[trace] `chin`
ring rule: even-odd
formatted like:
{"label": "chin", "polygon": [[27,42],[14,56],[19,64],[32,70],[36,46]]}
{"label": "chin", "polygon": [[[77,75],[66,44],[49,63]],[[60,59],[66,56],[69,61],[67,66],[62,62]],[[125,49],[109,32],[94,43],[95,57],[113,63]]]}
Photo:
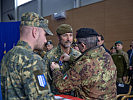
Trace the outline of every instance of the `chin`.
{"label": "chin", "polygon": [[72,47],[70,46],[72,45],[66,45],[63,47],[68,48]]}

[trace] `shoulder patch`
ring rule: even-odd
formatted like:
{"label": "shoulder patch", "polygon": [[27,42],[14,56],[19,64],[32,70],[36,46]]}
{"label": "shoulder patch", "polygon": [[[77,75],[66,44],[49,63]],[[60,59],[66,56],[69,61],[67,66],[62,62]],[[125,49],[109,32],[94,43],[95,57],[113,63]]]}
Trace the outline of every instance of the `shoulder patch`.
{"label": "shoulder patch", "polygon": [[45,88],[45,87],[47,84],[46,80],[44,75],[38,75],[37,78],[38,78],[39,84],[40,86]]}
{"label": "shoulder patch", "polygon": [[41,72],[43,71],[37,70],[33,72],[35,77],[36,82],[38,90],[41,91],[45,91],[49,90],[49,87],[46,80],[46,75],[45,75]]}

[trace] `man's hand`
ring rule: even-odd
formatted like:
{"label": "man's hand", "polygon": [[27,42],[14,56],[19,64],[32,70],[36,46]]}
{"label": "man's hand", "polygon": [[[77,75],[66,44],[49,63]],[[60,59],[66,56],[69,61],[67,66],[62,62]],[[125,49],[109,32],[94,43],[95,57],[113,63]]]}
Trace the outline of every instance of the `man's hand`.
{"label": "man's hand", "polygon": [[60,68],[58,64],[54,62],[52,62],[51,66],[50,66],[52,70],[59,68]]}
{"label": "man's hand", "polygon": [[65,53],[61,55],[60,60],[60,61],[64,62],[62,61],[69,61],[70,60],[70,56],[67,54]]}

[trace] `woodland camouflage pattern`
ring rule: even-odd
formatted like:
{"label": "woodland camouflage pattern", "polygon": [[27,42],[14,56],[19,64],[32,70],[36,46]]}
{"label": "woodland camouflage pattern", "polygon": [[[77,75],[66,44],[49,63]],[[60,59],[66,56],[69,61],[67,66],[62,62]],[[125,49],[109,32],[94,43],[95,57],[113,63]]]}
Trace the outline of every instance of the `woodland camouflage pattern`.
{"label": "woodland camouflage pattern", "polygon": [[[75,91],[75,96],[76,96],[85,100],[116,100],[116,75],[117,77],[116,67],[110,55],[106,52],[102,46],[100,48],[99,46],[97,47],[92,49],[88,51],[88,50],[76,61],[75,65],[74,65],[63,75],[59,69],[55,69],[53,72],[54,77],[53,78],[54,84],[55,82],[56,87],[59,91],[60,92],[68,92],[72,90]],[[67,75],[66,79],[63,79],[65,75],[66,77]]]}
{"label": "woodland camouflage pattern", "polygon": [[[56,94],[60,94],[56,88],[55,90],[54,84],[56,83],[52,83],[53,78],[52,80],[52,74],[50,68],[51,63],[54,62],[59,63],[61,55],[64,53],[61,49],[60,44],[55,48],[53,48],[50,52],[46,53],[45,57],[44,55],[45,65],[48,67],[49,71],[49,75],[50,77],[49,82],[51,86],[52,93]],[[70,54],[70,59],[73,61],[74,60],[82,54],[78,51],[72,48],[70,49],[70,53],[69,56]],[[70,69],[69,63],[72,63],[70,62],[63,62],[63,64],[64,65],[60,66],[60,70],[63,74],[69,69]],[[71,95],[69,94],[65,93],[68,95]],[[66,67],[63,67],[64,66]]]}
{"label": "woodland camouflage pattern", "polygon": [[44,75],[46,79],[47,73],[47,69],[45,69],[43,59],[38,55],[33,52],[31,48],[27,43],[23,41],[19,41],[17,45],[6,54],[3,58],[1,68],[1,84],[3,100],[53,100],[51,95],[50,92],[49,84],[47,83],[48,84],[44,87],[41,87],[39,84],[37,77],[37,75]]}

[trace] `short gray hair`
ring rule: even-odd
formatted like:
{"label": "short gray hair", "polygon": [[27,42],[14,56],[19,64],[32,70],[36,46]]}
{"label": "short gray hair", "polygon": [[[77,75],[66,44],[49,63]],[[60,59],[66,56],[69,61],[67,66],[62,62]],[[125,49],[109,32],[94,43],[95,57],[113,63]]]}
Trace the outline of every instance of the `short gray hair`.
{"label": "short gray hair", "polygon": [[78,42],[84,43],[88,49],[92,48],[97,46],[98,39],[97,36],[90,36],[92,37],[82,38],[77,38]]}

